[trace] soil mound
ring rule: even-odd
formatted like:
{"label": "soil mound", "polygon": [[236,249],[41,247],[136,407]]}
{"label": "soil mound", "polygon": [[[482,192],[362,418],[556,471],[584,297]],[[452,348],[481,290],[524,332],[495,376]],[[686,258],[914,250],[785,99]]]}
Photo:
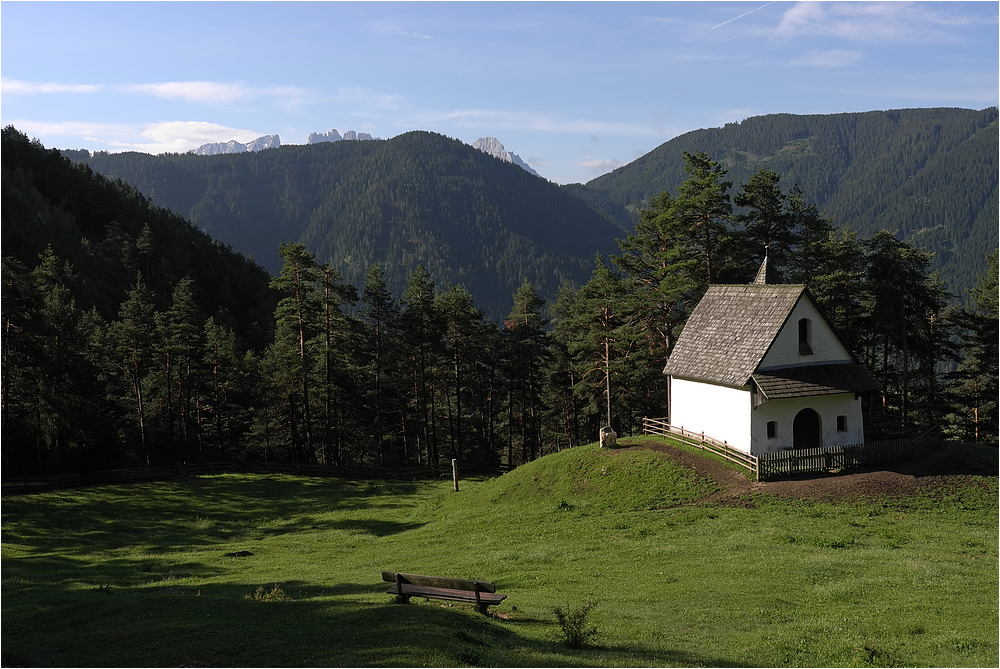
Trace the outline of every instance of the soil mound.
{"label": "soil mound", "polygon": [[679,464],[713,480],[724,489],[701,501],[729,506],[751,506],[750,494],[764,493],[783,498],[804,499],[819,501],[858,500],[883,496],[898,497],[912,495],[927,489],[938,489],[953,485],[967,484],[971,476],[998,476],[995,464],[990,468],[979,459],[970,458],[962,444],[949,444],[923,455],[917,459],[878,470],[831,474],[817,474],[764,482],[753,482],[745,475],[712,458],[659,442],[636,440],[630,448],[660,451]]}

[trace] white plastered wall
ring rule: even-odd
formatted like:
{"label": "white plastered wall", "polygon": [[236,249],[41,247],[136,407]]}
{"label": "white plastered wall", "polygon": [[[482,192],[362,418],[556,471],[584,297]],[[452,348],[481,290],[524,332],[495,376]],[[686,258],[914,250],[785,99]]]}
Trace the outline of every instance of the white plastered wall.
{"label": "white plastered wall", "polygon": [[749,388],[738,388],[686,380],[670,377],[670,423],[675,426],[706,435],[749,453],[751,444],[751,402]]}
{"label": "white plastered wall", "polygon": [[[810,299],[804,295],[796,304],[786,322],[778,334],[770,348],[758,366],[760,370],[797,365],[852,361],[852,356],[842,344]],[[805,355],[799,353],[798,338],[798,323],[803,317],[810,320],[810,343],[813,353]]]}
{"label": "white plastered wall", "polygon": [[[854,393],[841,394],[774,400],[768,401],[752,410],[751,446],[753,454],[778,451],[793,448],[793,424],[796,414],[803,409],[810,408],[819,413],[821,426],[821,447],[861,444],[864,440],[861,400],[856,398]],[[770,440],[767,436],[767,425],[768,421],[776,421],[776,437]],[[840,414],[846,417],[846,430],[840,433],[837,428],[837,418]]]}

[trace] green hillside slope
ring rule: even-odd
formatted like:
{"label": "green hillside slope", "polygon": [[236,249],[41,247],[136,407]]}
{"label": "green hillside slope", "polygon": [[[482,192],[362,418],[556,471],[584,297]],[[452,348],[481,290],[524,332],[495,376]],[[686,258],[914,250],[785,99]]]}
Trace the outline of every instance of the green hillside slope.
{"label": "green hillside slope", "polygon": [[196,305],[204,317],[215,316],[219,322],[232,326],[239,336],[258,346],[270,339],[276,295],[268,288],[269,276],[260,266],[215,240],[179,216],[157,206],[130,186],[109,180],[64,158],[57,150],[47,149],[10,126],[3,129],[2,148],[3,219],[2,240],[5,258],[15,259],[30,271],[39,264],[39,256],[50,247],[60,264],[65,260],[72,268],[69,287],[78,307],[86,311],[95,307],[104,319],[116,318],[121,304],[139,276],[150,290],[157,307],[165,309],[179,280],[186,277],[194,281]]}
{"label": "green hillside slope", "polygon": [[68,155],[85,160],[96,172],[126,181],[160,205],[181,214],[209,234],[252,256],[273,273],[280,267],[276,255],[279,241],[303,241],[323,261],[331,261],[349,282],[359,286],[368,267],[376,261],[383,266],[390,289],[400,294],[414,266],[423,264],[438,284],[462,284],[492,317],[501,317],[509,308],[511,295],[527,276],[544,296],[552,297],[563,281],[582,283],[588,278],[595,252],[612,253],[621,231],[580,201],[553,184],[447,137],[427,132],[410,132],[386,141],[349,141],[285,147],[261,152],[219,156],[122,154]]}
{"label": "green hillside slope", "polygon": [[566,189],[585,198],[606,212],[630,211],[632,218],[654,195],[667,189],[674,193],[685,178],[682,153],[702,151],[725,165],[735,190],[762,167],[779,173],[786,188],[798,183],[807,198],[823,212],[867,237],[884,228],[897,232],[900,237],[936,253],[936,265],[954,293],[962,294],[986,268],[984,254],[997,247],[998,128],[996,107],[978,111],[961,109],[917,109],[824,115],[777,114],[755,117],[719,128],[696,130],[673,139],[633,162],[582,186]]}

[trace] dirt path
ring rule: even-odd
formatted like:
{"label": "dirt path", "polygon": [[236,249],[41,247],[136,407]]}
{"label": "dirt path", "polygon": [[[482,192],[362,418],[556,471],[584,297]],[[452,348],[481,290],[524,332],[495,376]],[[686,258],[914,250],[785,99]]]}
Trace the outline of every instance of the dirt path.
{"label": "dirt path", "polygon": [[886,469],[845,474],[819,474],[766,482],[753,482],[745,475],[712,458],[654,441],[643,442],[637,439],[631,448],[662,452],[679,464],[716,481],[722,489],[702,501],[729,506],[747,506],[752,504],[748,495],[755,493],[767,493],[778,497],[827,501],[858,499],[882,496],[900,496],[911,495],[923,489],[934,489],[961,483],[969,474],[997,476],[998,471],[978,471],[966,464],[960,453],[959,447],[949,445],[918,460],[899,464]]}

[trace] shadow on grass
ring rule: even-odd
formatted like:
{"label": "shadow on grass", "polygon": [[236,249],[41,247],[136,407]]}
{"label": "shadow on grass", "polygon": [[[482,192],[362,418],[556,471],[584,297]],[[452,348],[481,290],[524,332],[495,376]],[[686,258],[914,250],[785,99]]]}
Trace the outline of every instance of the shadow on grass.
{"label": "shadow on grass", "polygon": [[291,600],[261,601],[246,598],[260,587],[270,591],[272,584],[234,583],[193,586],[161,584],[149,587],[86,589],[55,586],[42,593],[38,588],[4,588],[2,666],[525,666],[690,665],[737,666],[729,659],[639,647],[599,646],[571,651],[556,640],[555,621],[485,617],[468,608],[425,602],[403,605],[394,604],[378,583],[324,586],[298,581],[276,583]]}
{"label": "shadow on grass", "polygon": [[22,543],[42,552],[108,551],[136,545],[152,551],[178,550],[304,530],[346,530],[381,537],[416,528],[419,524],[374,520],[326,520],[321,514],[335,512],[375,513],[408,507],[420,484],[393,483],[388,493],[378,482],[358,482],[324,479],[314,480],[291,477],[267,478],[248,476],[220,476],[71,490],[5,499],[3,508],[4,542]]}

